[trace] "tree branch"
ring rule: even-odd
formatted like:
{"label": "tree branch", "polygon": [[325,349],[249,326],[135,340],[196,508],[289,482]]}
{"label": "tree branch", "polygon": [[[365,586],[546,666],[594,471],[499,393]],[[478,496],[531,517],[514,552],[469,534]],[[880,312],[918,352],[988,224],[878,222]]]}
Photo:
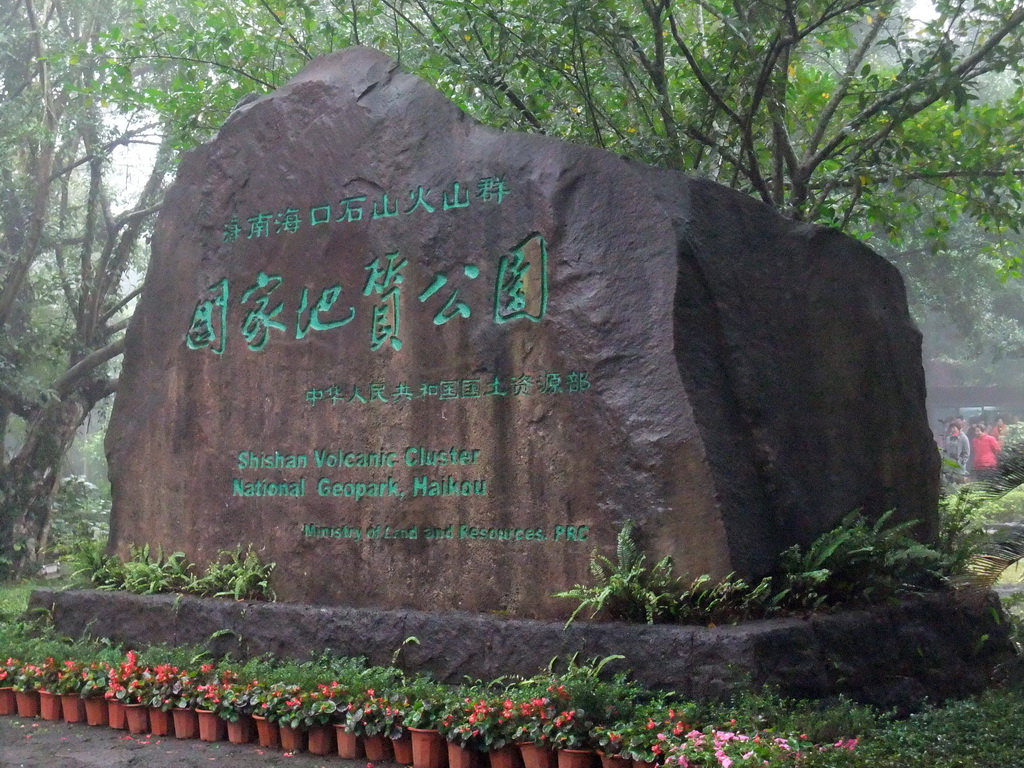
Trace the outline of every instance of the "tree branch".
{"label": "tree branch", "polygon": [[121,136],[98,147],[96,152],[91,152],[53,172],[49,179],[51,182],[83,165],[92,161],[105,159],[113,149],[119,146],[128,146],[133,138],[143,134],[155,127],[155,124],[149,124],[127,132]]}
{"label": "tree branch", "polygon": [[[912,78],[908,83],[884,96],[863,110],[853,118],[828,142],[803,165],[809,169],[815,168],[827,158],[869,120],[881,112],[902,100],[908,100],[916,94],[924,93],[928,88],[939,85],[943,77]],[[1024,22],[1024,7],[1009,16],[1001,28],[995,32],[972,54],[951,70],[952,75],[963,80],[1013,31]],[[907,117],[918,113],[937,101],[945,95],[944,89],[936,88],[933,94],[914,104],[908,104]]]}
{"label": "tree branch", "polygon": [[140,285],[120,300],[110,309],[101,316],[100,322],[104,323],[108,321],[129,303],[141,294],[143,289],[143,285]]}
{"label": "tree branch", "polygon": [[30,419],[37,409],[40,404],[25,397],[20,393],[9,387],[4,381],[0,380],[0,404],[10,412],[26,420]]}
{"label": "tree branch", "polygon": [[120,332],[125,330],[129,324],[131,318],[125,318],[105,328],[105,332],[110,335]]}
{"label": "tree branch", "polygon": [[[891,183],[900,180],[916,181],[914,180],[929,181],[963,178],[1002,178],[1008,175],[1024,180],[1024,169],[1015,169],[1000,168],[998,169],[977,169],[938,171],[924,171],[884,175],[872,174],[871,182],[877,184]],[[835,188],[853,188],[858,185],[859,179],[834,183]]]}
{"label": "tree branch", "polygon": [[77,384],[97,368],[123,352],[125,345],[125,339],[123,336],[113,342],[88,354],[64,373],[54,384],[53,389],[57,391],[58,395],[63,397],[70,393]]}
{"label": "tree branch", "polygon": [[42,121],[45,132],[36,160],[35,175],[35,191],[29,222],[29,233],[15,262],[6,275],[3,287],[0,291],[0,330],[5,327],[31,267],[37,256],[45,225],[50,187],[49,179],[54,161],[56,116],[52,95],[49,90],[50,85],[44,44],[32,0],[24,0],[31,32],[41,92]]}
{"label": "tree branch", "polygon": [[[694,56],[683,39],[673,15],[669,13],[668,17],[673,38],[686,59],[691,70],[705,92],[719,108],[732,120],[742,133],[745,151],[752,140],[749,121],[745,121],[741,116],[731,109],[704,74]],[[744,174],[766,204],[772,207],[773,203],[771,191],[757,167],[756,152],[744,151],[750,163],[749,166],[737,165],[737,169],[744,168]]]}
{"label": "tree branch", "polygon": [[893,3],[888,3],[885,12],[879,10],[874,19],[871,27],[849,61],[842,78],[841,83],[831,94],[820,115],[814,130],[809,138],[803,159],[804,164],[810,160],[821,141],[838,108],[848,93],[851,84],[882,28]]}

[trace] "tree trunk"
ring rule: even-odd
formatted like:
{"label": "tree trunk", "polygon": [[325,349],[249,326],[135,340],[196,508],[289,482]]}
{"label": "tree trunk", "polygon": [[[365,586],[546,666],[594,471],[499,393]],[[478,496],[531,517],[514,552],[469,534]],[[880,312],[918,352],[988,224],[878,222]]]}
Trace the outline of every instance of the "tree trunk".
{"label": "tree trunk", "polygon": [[19,451],[0,472],[0,577],[6,569],[9,575],[20,576],[30,574],[39,564],[40,554],[46,546],[50,527],[50,507],[60,479],[60,469],[65,456],[88,410],[78,393],[62,399],[53,398],[45,404],[29,424],[25,440]]}

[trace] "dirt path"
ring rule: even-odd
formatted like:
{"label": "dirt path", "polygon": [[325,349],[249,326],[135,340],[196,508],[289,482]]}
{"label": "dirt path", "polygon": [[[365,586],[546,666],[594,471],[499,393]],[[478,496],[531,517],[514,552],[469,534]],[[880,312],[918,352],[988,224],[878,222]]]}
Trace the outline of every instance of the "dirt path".
{"label": "dirt path", "polygon": [[[259,766],[288,766],[292,768],[367,768],[372,765],[364,761],[349,761],[336,757],[317,757],[304,753],[293,754],[254,745],[233,745],[226,742],[206,743],[201,741],[149,736],[131,736],[126,732],[108,728],[8,716],[0,718],[0,768],[195,768],[199,766],[214,766],[222,768],[247,768]],[[381,763],[386,768],[398,768],[387,763]]]}

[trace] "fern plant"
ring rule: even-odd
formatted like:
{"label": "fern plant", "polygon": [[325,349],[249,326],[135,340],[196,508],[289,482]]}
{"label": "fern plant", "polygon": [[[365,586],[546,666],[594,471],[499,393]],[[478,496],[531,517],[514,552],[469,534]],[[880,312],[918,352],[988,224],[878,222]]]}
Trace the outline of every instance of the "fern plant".
{"label": "fern plant", "polygon": [[231,550],[220,551],[218,560],[210,563],[206,573],[194,581],[193,591],[199,595],[211,597],[229,597],[239,600],[257,600],[274,599],[274,594],[269,582],[271,574],[277,563],[263,563],[251,544],[244,552],[241,547]]}
{"label": "fern plant", "polygon": [[[968,567],[970,572],[969,589],[980,595],[987,593],[1006,569],[1024,558],[1024,531],[1017,530],[995,537],[969,560]],[[976,496],[985,501],[999,499],[1024,486],[1024,442],[1007,443],[1000,454],[998,466],[990,473],[973,484]]]}
{"label": "fern plant", "polygon": [[274,594],[268,581],[276,563],[263,563],[251,545],[244,552],[240,546],[233,550],[222,550],[203,575],[196,575],[194,566],[181,551],[167,555],[158,547],[155,554],[148,544],[131,548],[129,558],[123,562],[115,555],[106,554],[102,545],[92,541],[82,541],[72,554],[75,579],[100,590],[121,590],[139,594],[155,594],[173,592],[210,597],[229,597],[239,600],[274,600]]}
{"label": "fern plant", "polygon": [[116,555],[107,554],[102,543],[92,539],[81,538],[76,543],[69,555],[72,568],[72,578],[79,582],[100,590],[114,590],[122,588],[125,580],[123,564]]}
{"label": "fern plant", "polygon": [[679,581],[672,573],[673,563],[671,557],[665,557],[649,569],[645,566],[646,557],[636,541],[634,523],[628,518],[617,536],[616,557],[614,561],[594,551],[591,556],[590,571],[595,580],[594,586],[576,585],[567,591],[556,593],[555,597],[575,600],[580,603],[567,620],[566,627],[583,611],[589,609],[591,619],[603,613],[612,619],[649,624],[671,621],[676,617]]}
{"label": "fern plant", "polygon": [[184,552],[177,552],[165,557],[162,547],[158,547],[155,555],[151,555],[151,547],[147,544],[140,547],[132,547],[129,559],[123,563],[123,585],[119,588],[138,594],[157,594],[171,592],[189,592],[195,578],[192,574],[192,566],[185,558]]}
{"label": "fern plant", "polygon": [[678,595],[676,612],[678,620],[683,623],[731,623],[752,618],[763,618],[777,609],[772,603],[773,579],[767,576],[752,587],[745,579],[731,573],[716,582],[707,574],[697,577]]}
{"label": "fern plant", "polygon": [[[650,568],[636,541],[632,521],[627,520],[618,536],[615,561],[593,552],[590,568],[595,584],[578,586],[554,596],[579,601],[566,626],[587,609],[591,619],[601,615],[611,619],[648,624],[667,622],[711,624],[767,617],[782,611],[820,610],[848,603],[880,602],[906,593],[941,587],[957,562],[964,560],[968,545],[963,542],[963,521],[949,523],[947,548],[932,548],[911,538],[912,523],[889,525],[890,512],[871,522],[855,511],[806,547],[795,546],[781,553],[777,570],[754,585],[733,573],[716,580],[706,573],[686,583],[672,574],[672,558],[666,557]],[[1024,555],[1024,534],[1018,542]]]}
{"label": "fern plant", "polygon": [[776,597],[777,605],[789,608],[816,609],[851,601],[866,602],[883,600],[908,591],[939,586],[948,570],[948,559],[939,551],[916,541],[909,534],[914,522],[889,526],[890,511],[872,523],[856,511],[846,516],[839,525],[821,536],[805,549],[795,546],[783,552],[780,558],[780,584]]}

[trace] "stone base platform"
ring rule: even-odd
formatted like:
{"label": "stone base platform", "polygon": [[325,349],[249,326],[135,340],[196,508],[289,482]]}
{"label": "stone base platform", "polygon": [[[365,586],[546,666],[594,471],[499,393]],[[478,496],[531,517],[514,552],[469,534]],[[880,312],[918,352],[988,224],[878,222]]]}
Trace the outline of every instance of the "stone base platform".
{"label": "stone base platform", "polygon": [[106,637],[127,646],[205,644],[215,652],[244,656],[269,653],[279,657],[303,658],[328,650],[337,655],[364,656],[376,664],[396,663],[407,669],[427,670],[446,682],[535,674],[556,657],[587,659],[623,655],[609,669],[626,669],[644,685],[698,698],[727,697],[741,686],[772,684],[786,696],[820,698],[843,694],[863,702],[905,710],[926,697],[937,700],[971,694],[987,686],[995,672],[1016,659],[1005,619],[994,596],[980,608],[962,604],[951,594],[924,595],[893,605],[860,610],[749,622],[738,626],[706,627],[577,622],[564,629],[561,623],[468,613],[357,609],[283,603],[240,602],[169,595],[147,596],[88,590],[40,590],[33,592],[29,610],[52,612],[55,629],[66,635]]}

